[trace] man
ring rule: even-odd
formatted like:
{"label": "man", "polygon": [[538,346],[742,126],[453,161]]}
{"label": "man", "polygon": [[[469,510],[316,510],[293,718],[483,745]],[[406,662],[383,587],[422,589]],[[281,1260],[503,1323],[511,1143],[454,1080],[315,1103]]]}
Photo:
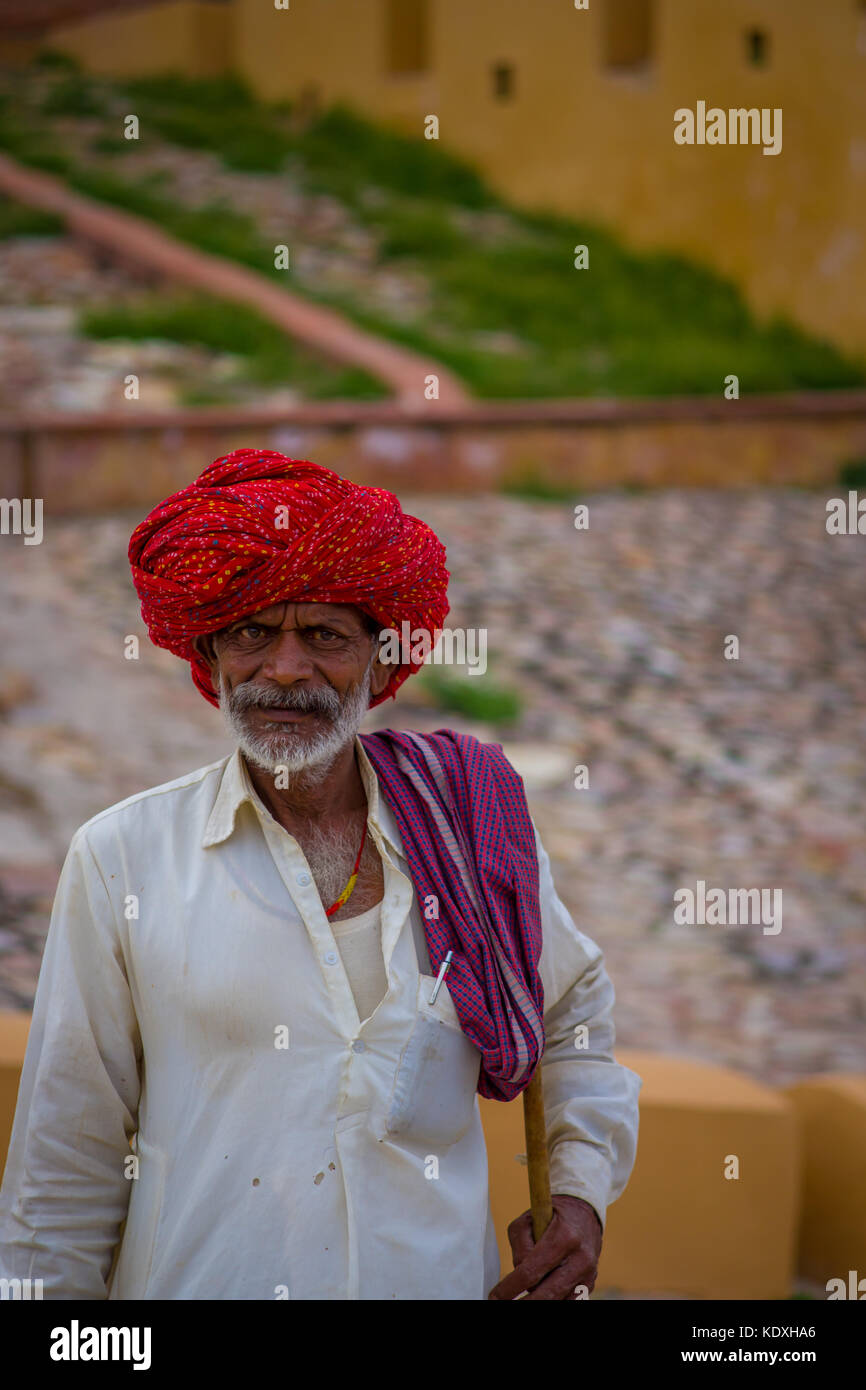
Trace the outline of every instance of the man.
{"label": "man", "polygon": [[[607,1206],[624,1188],[635,1157],[639,1077],[613,1060],[612,988],[598,947],[578,931],[558,896],[519,781],[499,747],[452,731],[357,734],[365,712],[393,694],[422,661],[384,662],[380,631],[439,633],[448,609],[444,547],[385,490],[357,486],[326,469],[269,452],[236,450],[156,508],[131,536],[129,561],[151,639],[190,661],[197,689],[224,712],[238,745],[233,755],[101,812],[76,832],[57,888],[0,1202],[0,1274],[42,1280],[45,1298],[138,1299],[575,1299],[593,1288]],[[500,1279],[477,1094],[510,1100],[527,1086],[541,1055],[555,1218],[536,1246],[526,1212],[509,1228],[516,1268]]]}

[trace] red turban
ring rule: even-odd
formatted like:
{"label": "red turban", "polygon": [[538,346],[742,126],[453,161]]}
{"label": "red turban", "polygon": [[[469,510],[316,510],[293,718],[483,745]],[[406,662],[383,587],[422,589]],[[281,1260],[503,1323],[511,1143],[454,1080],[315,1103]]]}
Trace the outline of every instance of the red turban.
{"label": "red turban", "polygon": [[[421,629],[434,640],[449,610],[444,546],[424,522],[403,512],[396,496],[383,489],[356,485],[323,466],[270,451],[240,449],[210,464],[195,481],[158,505],[131,535],[128,554],[143,619],[152,641],[191,662],[194,684],[212,705],[220,704],[206,663],[191,646],[194,635],[211,633],[244,616],[285,601],[357,605],[382,627],[394,627],[402,637],[404,620],[410,624],[410,637]],[[424,663],[412,659],[395,666],[385,689],[370,700],[370,708],[395,695],[398,687]]]}

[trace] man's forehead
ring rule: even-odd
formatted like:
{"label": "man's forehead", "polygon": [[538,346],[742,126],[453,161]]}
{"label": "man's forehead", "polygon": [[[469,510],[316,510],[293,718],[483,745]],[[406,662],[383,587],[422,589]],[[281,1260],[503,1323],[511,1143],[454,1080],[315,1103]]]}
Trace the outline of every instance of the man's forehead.
{"label": "man's forehead", "polygon": [[298,623],[320,622],[327,618],[334,620],[353,620],[357,623],[362,621],[362,614],[355,605],[306,602],[302,603],[286,602],[273,604],[245,615],[245,620],[255,619],[268,624],[282,624],[294,610]]}

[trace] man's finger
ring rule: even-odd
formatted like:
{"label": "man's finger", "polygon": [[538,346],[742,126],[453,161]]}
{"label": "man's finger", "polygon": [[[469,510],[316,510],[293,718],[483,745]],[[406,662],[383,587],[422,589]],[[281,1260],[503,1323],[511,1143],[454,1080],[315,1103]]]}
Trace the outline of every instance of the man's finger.
{"label": "man's finger", "polygon": [[532,1232],[531,1212],[525,1212],[508,1226],[508,1236],[512,1251],[513,1263],[516,1266],[524,1260],[532,1250],[535,1244]]}
{"label": "man's finger", "polygon": [[555,1215],[538,1244],[533,1243],[529,1233],[530,1243],[526,1253],[515,1269],[502,1280],[491,1292],[489,1298],[510,1300],[539,1283],[543,1277],[558,1266],[569,1252],[568,1247],[569,1234]]}
{"label": "man's finger", "polygon": [[532,1291],[526,1294],[525,1301],[564,1301],[574,1299],[576,1286],[585,1285],[590,1292],[595,1283],[595,1267],[591,1259],[582,1252],[578,1252],[567,1259],[538,1284]]}

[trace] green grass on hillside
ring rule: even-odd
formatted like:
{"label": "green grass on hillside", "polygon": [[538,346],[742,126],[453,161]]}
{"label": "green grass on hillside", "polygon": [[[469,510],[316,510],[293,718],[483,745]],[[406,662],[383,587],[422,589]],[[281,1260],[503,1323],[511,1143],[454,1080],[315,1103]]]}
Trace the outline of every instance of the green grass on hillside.
{"label": "green grass on hillside", "polygon": [[278,172],[293,146],[281,119],[265,106],[260,106],[244,83],[236,77],[195,80],[180,77],[154,77],[127,81],[123,88],[142,124],[172,144],[211,151],[219,155],[228,167],[246,171]]}
{"label": "green grass on hillside", "polygon": [[93,117],[106,115],[105,105],[94,86],[76,74],[71,74],[55,84],[47,95],[42,107],[43,112],[50,116]]}
{"label": "green grass on hillside", "polygon": [[[303,122],[288,103],[266,105],[235,77],[198,81],[169,74],[112,84],[69,71],[42,67],[40,93],[21,92],[25,114],[0,111],[0,144],[25,161],[62,173],[75,188],[158,221],[167,231],[200,247],[255,267],[286,285],[296,283],[273,267],[273,246],[266,244],[252,214],[234,205],[184,209],[159,180],[126,179],[118,110],[133,111],[140,117],[143,145],[165,141],[217,155],[229,169],[286,175],[308,192],[325,193],[344,202],[352,218],[377,232],[381,267],[409,267],[427,278],[435,306],[433,314],[402,322],[351,293],[301,292],[340,309],[362,325],[449,365],[479,397],[721,395],[727,375],[738,375],[741,393],[850,387],[866,383],[866,366],[782,319],[760,323],[735,286],[714,272],[669,254],[637,254],[605,228],[548,212],[531,213],[512,208],[488,188],[477,171],[437,143],[381,129],[341,105]],[[58,110],[73,113],[76,106],[114,111],[110,117],[88,116],[89,126],[103,126],[92,138],[90,159],[71,156],[57,121]],[[589,269],[575,270],[573,262],[575,245],[589,246]]]}
{"label": "green grass on hillside", "polygon": [[838,479],[842,486],[856,489],[866,487],[866,457],[846,460],[839,466]]}
{"label": "green grass on hillside", "polygon": [[52,214],[19,203],[0,195],[0,240],[20,236],[55,236],[63,233],[64,225],[61,219]]}
{"label": "green grass on hillside", "polygon": [[[206,347],[212,351],[235,354],[244,359],[244,364],[234,381],[272,387],[286,385],[298,391],[304,399],[380,399],[388,394],[386,387],[361,369],[334,366],[286,336],[274,325],[247,307],[202,295],[171,296],[151,294],[126,305],[93,308],[83,313],[78,326],[83,335],[98,339],[163,340]],[[210,384],[185,397],[188,404],[220,403],[232,382]]]}
{"label": "green grass on hillside", "polygon": [[519,719],[524,707],[522,698],[516,688],[496,682],[489,673],[478,676],[462,675],[428,663],[416,677],[420,687],[430,692],[440,709],[461,713],[469,718],[500,725],[512,725]]}
{"label": "green grass on hillside", "polygon": [[[220,404],[232,398],[235,386],[292,387],[306,400],[327,399],[382,399],[388,396],[388,387],[362,369],[337,365],[285,335],[276,325],[245,306],[198,293],[141,293],[127,303],[96,305],[79,314],[78,331],[93,339],[158,340],[201,346],[215,352],[233,354],[242,360],[237,372],[230,377],[182,390],[184,404]],[[66,231],[61,218],[33,209],[0,195],[0,241],[19,236],[57,237]]]}
{"label": "green grass on hillside", "polygon": [[513,470],[502,479],[498,490],[502,493],[530,501],[559,503],[564,502],[574,502],[578,500],[580,489],[576,484],[563,484],[550,481],[541,467],[533,461]]}

